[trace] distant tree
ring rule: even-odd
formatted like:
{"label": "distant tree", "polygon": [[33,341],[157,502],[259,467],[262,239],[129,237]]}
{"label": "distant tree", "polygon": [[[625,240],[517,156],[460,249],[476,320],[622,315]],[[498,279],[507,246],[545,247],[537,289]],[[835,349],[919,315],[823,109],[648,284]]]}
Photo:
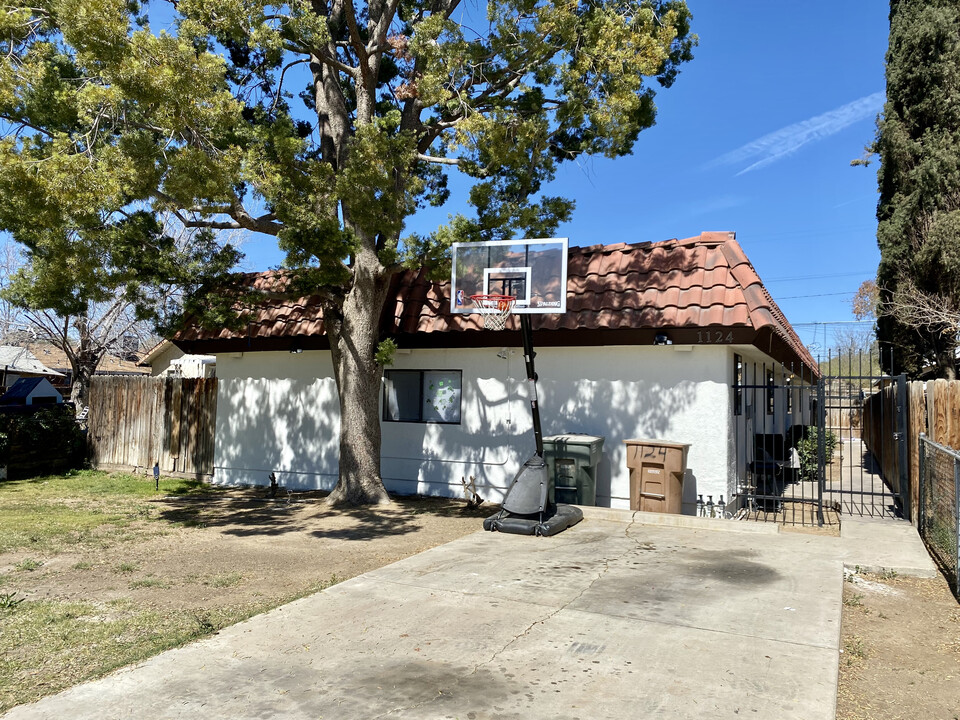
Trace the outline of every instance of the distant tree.
{"label": "distant tree", "polygon": [[18,250],[12,242],[4,245],[0,259],[5,260],[0,272],[0,320],[9,319],[8,326],[17,330],[16,343],[28,338],[52,343],[65,353],[72,370],[71,399],[79,413],[87,405],[90,380],[107,354],[122,356],[131,338],[139,344],[155,337],[155,328],[163,328],[182,313],[185,292],[208,277],[223,274],[237,262],[237,252],[216,246],[210,233],[165,227],[150,214],[139,212],[95,230],[90,235],[72,230],[61,249],[50,252],[45,239]]}
{"label": "distant tree", "polygon": [[[919,297],[939,298],[955,305],[960,297],[960,98],[960,5],[954,0],[891,0],[889,49],[886,58],[887,99],[873,148],[879,155],[878,242],[881,254],[878,278],[881,311],[878,321],[878,336],[883,346],[892,346],[895,369],[916,372],[927,364],[935,364],[941,377],[954,378],[957,335],[930,313],[903,314],[904,303]],[[913,286],[908,293],[898,292],[908,283]]]}
{"label": "distant tree", "polygon": [[133,307],[122,298],[116,298],[111,301],[100,303],[90,303],[83,314],[61,317],[47,310],[33,310],[25,312],[22,317],[33,338],[38,341],[51,343],[63,351],[72,368],[71,400],[79,414],[88,403],[90,380],[106,355],[124,356],[131,338],[139,348],[152,334],[150,325],[137,318]]}
{"label": "distant tree", "polygon": [[861,284],[852,301],[852,308],[854,316],[859,320],[875,320],[878,314],[878,308],[880,300],[880,291],[874,280],[866,280]]}
{"label": "distant tree", "polygon": [[0,247],[0,343],[7,345],[14,344],[24,329],[21,309],[4,296],[4,292],[10,284],[13,276],[22,264],[20,248],[14,242],[4,242]]}
{"label": "distant tree", "polygon": [[[136,0],[19,0],[0,14],[0,115],[11,127],[0,149],[0,205],[8,208],[5,225],[38,256],[70,255],[70,230],[92,238],[133,208],[174,211],[187,227],[254,231],[277,237],[295,281],[289,292],[320,296],[340,400],[339,481],[330,502],[387,502],[380,474],[380,316],[392,276],[406,267],[442,263],[451,241],[549,235],[572,212],[573,202],[541,193],[560,163],[596,153],[611,158],[629,154],[640,131],[655,124],[654,92],[648,78],[668,87],[691,54],[690,14],[684,0],[594,0],[583,2],[504,0],[462,4],[457,0],[297,0],[274,4],[261,0],[179,0],[171,3],[175,34],[151,32],[149,18]],[[445,170],[470,177],[473,217],[459,214],[430,236],[403,236],[404,220],[428,203],[441,204],[447,197]],[[211,318],[209,302],[189,304],[210,324],[226,322],[225,305]],[[134,254],[115,265],[147,272]]]}
{"label": "distant tree", "polygon": [[874,328],[864,328],[852,325],[838,327],[834,332],[834,343],[828,360],[820,363],[821,370],[828,375],[855,376],[880,375],[879,354]]}

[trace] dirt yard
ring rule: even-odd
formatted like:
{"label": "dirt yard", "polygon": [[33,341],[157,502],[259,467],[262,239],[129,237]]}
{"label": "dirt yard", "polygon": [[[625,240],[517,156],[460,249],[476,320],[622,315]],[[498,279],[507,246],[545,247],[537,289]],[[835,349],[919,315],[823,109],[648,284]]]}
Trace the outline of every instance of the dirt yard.
{"label": "dirt yard", "polygon": [[837,719],[845,720],[960,720],[960,607],[943,578],[917,579],[885,574],[848,575],[845,583]]}
{"label": "dirt yard", "polygon": [[90,530],[82,526],[55,537],[31,536],[23,546],[0,553],[0,712],[205,635],[267,609],[481,529],[481,518],[495,510],[489,505],[477,511],[456,500],[400,498],[393,507],[334,511],[323,506],[319,493],[304,493],[270,500],[262,489],[231,489],[209,494],[95,501],[72,497],[51,505],[28,505],[26,511],[50,518],[44,525],[55,524],[60,513],[75,511],[68,521],[100,515],[110,517]]}
{"label": "dirt yard", "polygon": [[[115,495],[93,500],[88,496],[18,499],[14,493],[5,494],[0,514],[7,526],[23,525],[19,539],[0,533],[8,549],[0,542],[0,712],[199,637],[277,605],[475,531],[493,507],[469,510],[461,500],[400,499],[391,508],[333,511],[324,507],[319,495],[306,493],[277,499],[266,498],[264,488],[207,492],[201,490],[178,496],[131,497]],[[960,608],[944,581],[855,575],[845,584],[838,720],[960,719]],[[20,503],[19,514],[2,515]]]}
{"label": "dirt yard", "polygon": [[[231,490],[216,496],[150,500],[151,512],[170,524],[132,527],[130,533],[140,538],[135,542],[123,542],[108,552],[93,547],[59,555],[45,562],[42,570],[32,574],[30,586],[22,589],[33,598],[81,599],[104,602],[124,598],[140,606],[175,608],[188,612],[255,603],[271,604],[350,578],[480,529],[481,521],[460,502],[423,499],[400,499],[393,508],[332,511],[321,504],[318,494],[302,493],[290,501],[267,499],[262,490]],[[0,557],[0,565],[17,564],[23,552]]]}

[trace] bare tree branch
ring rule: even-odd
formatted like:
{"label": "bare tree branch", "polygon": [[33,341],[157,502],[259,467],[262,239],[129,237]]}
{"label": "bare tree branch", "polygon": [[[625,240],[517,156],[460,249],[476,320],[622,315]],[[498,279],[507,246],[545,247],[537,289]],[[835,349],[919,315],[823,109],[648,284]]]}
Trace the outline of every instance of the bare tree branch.
{"label": "bare tree branch", "polygon": [[457,158],[449,158],[432,156],[419,153],[417,155],[417,159],[424,162],[436,164],[449,165],[457,166],[461,164],[461,160]]}
{"label": "bare tree branch", "polygon": [[908,326],[923,328],[942,336],[956,338],[960,335],[960,309],[954,299],[943,295],[930,293],[920,290],[911,279],[904,277],[899,280],[895,293],[890,300],[881,302],[880,307],[883,314],[894,317],[901,323]]}

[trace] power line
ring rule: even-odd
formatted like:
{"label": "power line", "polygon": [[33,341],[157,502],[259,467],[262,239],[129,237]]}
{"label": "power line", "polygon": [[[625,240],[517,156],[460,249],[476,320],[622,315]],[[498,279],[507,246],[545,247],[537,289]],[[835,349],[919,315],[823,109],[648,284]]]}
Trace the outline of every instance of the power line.
{"label": "power line", "polygon": [[874,320],[847,320],[843,321],[822,321],[798,322],[790,323],[794,327],[802,327],[826,325],[866,324],[872,324]]}
{"label": "power line", "polygon": [[846,291],[848,292],[826,293],[791,296],[781,296],[775,299],[779,300],[809,298],[830,296],[849,295],[855,295],[857,291]]}
{"label": "power line", "polygon": [[861,276],[875,274],[875,270],[862,271],[819,275],[797,276],[793,276],[769,278],[764,279],[764,283],[775,282],[779,282],[820,279],[857,276]]}

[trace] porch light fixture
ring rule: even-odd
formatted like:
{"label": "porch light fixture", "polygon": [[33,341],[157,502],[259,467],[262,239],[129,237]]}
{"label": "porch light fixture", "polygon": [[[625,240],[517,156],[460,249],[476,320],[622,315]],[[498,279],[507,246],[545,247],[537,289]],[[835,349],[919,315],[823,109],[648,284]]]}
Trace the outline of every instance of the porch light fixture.
{"label": "porch light fixture", "polygon": [[299,354],[303,352],[303,349],[300,344],[298,340],[294,340],[290,348],[289,352],[292,354]]}
{"label": "porch light fixture", "polygon": [[654,345],[661,346],[672,345],[672,341],[666,333],[659,333],[655,336]]}

